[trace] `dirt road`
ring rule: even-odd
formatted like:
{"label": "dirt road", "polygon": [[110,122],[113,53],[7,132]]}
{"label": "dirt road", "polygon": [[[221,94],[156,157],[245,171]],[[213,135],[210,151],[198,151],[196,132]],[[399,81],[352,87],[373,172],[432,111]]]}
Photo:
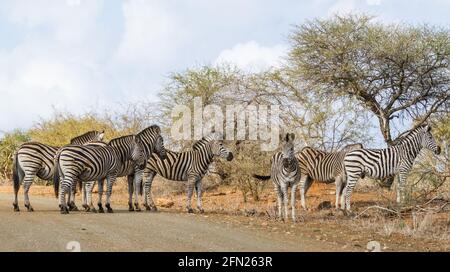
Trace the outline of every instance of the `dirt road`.
{"label": "dirt road", "polygon": [[68,215],[61,215],[57,209],[57,200],[52,198],[38,197],[33,197],[33,206],[36,211],[31,213],[26,211],[21,204],[21,212],[13,212],[11,203],[13,195],[1,193],[0,198],[0,251],[70,251],[66,248],[69,241],[76,241],[80,243],[81,251],[327,251],[342,250],[333,245],[303,237],[296,237],[273,233],[262,230],[247,229],[220,222],[209,216],[159,212],[157,213],[138,212],[131,213],[127,211],[126,207],[114,206],[116,212],[112,214],[95,214],[80,212],[74,212]]}

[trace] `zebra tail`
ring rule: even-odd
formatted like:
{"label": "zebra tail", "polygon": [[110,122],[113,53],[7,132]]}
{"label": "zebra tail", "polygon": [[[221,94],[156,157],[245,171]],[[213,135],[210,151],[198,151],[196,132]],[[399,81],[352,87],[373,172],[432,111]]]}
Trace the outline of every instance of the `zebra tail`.
{"label": "zebra tail", "polygon": [[59,154],[60,153],[58,153],[55,158],[54,164],[55,166],[53,178],[53,183],[55,195],[56,198],[58,198],[59,193],[60,175],[59,155]]}
{"label": "zebra tail", "polygon": [[142,179],[140,182],[140,194],[142,197],[143,193],[144,183]]}
{"label": "zebra tail", "polygon": [[20,186],[20,184],[19,171],[23,171],[18,163],[18,153],[16,152],[14,156],[13,163],[13,185],[15,194],[17,194],[19,190]]}
{"label": "zebra tail", "polygon": [[255,174],[252,175],[252,176],[257,179],[262,180],[268,180],[272,177],[270,175],[268,176],[261,175]]}

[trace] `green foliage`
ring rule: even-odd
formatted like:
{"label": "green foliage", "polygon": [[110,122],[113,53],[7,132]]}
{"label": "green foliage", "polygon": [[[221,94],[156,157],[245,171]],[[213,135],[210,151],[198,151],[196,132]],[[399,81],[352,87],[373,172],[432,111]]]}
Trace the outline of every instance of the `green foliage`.
{"label": "green foliage", "polygon": [[29,134],[18,130],[14,131],[9,133],[6,133],[0,141],[0,178],[5,179],[10,179],[12,174],[12,166],[14,153],[21,144],[30,140]]}

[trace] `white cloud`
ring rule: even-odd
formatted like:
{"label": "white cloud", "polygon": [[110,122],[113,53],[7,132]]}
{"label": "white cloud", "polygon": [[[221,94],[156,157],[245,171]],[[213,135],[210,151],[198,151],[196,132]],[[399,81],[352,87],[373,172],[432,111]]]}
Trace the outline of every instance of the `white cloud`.
{"label": "white cloud", "polygon": [[267,69],[271,67],[276,67],[280,65],[283,57],[287,51],[287,47],[279,44],[274,46],[270,47],[263,46],[254,41],[252,41],[245,43],[240,43],[234,46],[233,48],[224,50],[222,51],[214,62],[214,64],[229,63],[233,64],[242,69],[246,70],[255,71],[259,71]]}
{"label": "white cloud", "polygon": [[357,6],[356,0],[337,0],[328,10],[328,15],[341,14],[339,15],[346,14],[356,11],[357,9],[356,4]]}
{"label": "white cloud", "polygon": [[123,9],[125,24],[125,28],[122,40],[118,48],[117,56],[120,61],[143,63],[145,62],[154,64],[159,62],[166,61],[180,45],[181,38],[183,37],[183,26],[177,20],[173,13],[169,12],[168,8],[164,6],[164,2],[137,0],[139,1],[127,1],[123,3]]}
{"label": "white cloud", "polygon": [[366,0],[367,5],[372,6],[377,6],[381,5],[381,0]]}

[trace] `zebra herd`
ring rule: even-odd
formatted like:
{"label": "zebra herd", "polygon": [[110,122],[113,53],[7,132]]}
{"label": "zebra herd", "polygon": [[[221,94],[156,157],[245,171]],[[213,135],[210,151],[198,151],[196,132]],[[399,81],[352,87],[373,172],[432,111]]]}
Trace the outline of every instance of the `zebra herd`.
{"label": "zebra herd", "polygon": [[[263,180],[272,179],[278,199],[277,205],[279,218],[287,219],[288,187],[291,187],[291,198],[292,220],[296,221],[295,210],[295,192],[298,185],[300,187],[301,205],[306,210],[306,193],[314,180],[325,183],[336,182],[336,198],[335,207],[343,209],[347,213],[351,213],[350,202],[352,192],[358,180],[367,176],[376,179],[383,179],[398,174],[400,179],[397,188],[397,203],[401,204],[406,196],[404,190],[406,181],[406,177],[420,151],[424,148],[428,149],[436,154],[440,154],[441,150],[431,133],[431,127],[426,124],[416,128],[400,138],[393,146],[383,149],[365,149],[362,144],[354,144],[344,147],[341,151],[329,153],[309,147],[304,148],[294,156],[293,147],[293,135],[287,133],[283,150],[273,155],[271,159],[271,174],[267,176],[253,174],[254,177]],[[284,214],[281,210],[284,205]]]}
{"label": "zebra herd", "polygon": [[[221,137],[214,133],[196,142],[191,151],[180,153],[166,150],[159,126],[153,125],[134,135],[128,135],[113,139],[108,143],[102,143],[104,132],[92,131],[71,140],[69,145],[61,147],[55,147],[36,142],[29,142],[22,145],[15,154],[13,165],[13,181],[15,197],[13,205],[15,211],[19,211],[18,200],[18,193],[21,183],[23,183],[25,198],[25,206],[28,211],[33,211],[28,196],[28,192],[35,176],[45,180],[53,179],[55,194],[58,200],[61,213],[66,214],[73,210],[78,210],[74,202],[74,198],[77,183],[82,191],[84,211],[97,212],[92,202],[92,190],[96,180],[98,184],[98,212],[104,212],[102,200],[104,180],[106,180],[106,201],[105,205],[107,212],[113,212],[111,205],[112,187],[118,177],[128,176],[129,211],[141,211],[138,199],[142,186],[144,189],[145,201],[144,205],[147,210],[157,210],[151,196],[151,186],[154,176],[158,174],[168,179],[187,182],[187,189],[188,199],[186,207],[189,212],[193,212],[191,201],[193,189],[197,192],[198,210],[203,213],[201,198],[201,180],[206,173],[215,156],[220,156],[229,160],[233,160],[233,155],[223,144]],[[144,171],[148,177],[143,181]]]}
{"label": "zebra herd", "polygon": [[[191,205],[194,189],[197,195],[197,210],[203,213],[202,198],[202,181],[215,157],[220,157],[229,161],[233,160],[233,154],[223,143],[221,135],[213,133],[195,142],[190,151],[176,152],[165,149],[160,127],[153,125],[134,135],[123,136],[113,139],[108,143],[103,142],[104,131],[91,131],[71,140],[69,146],[55,147],[36,142],[29,142],[22,145],[15,154],[13,163],[14,211],[19,211],[18,200],[19,187],[23,182],[24,192],[24,204],[28,211],[33,211],[28,195],[31,184],[36,176],[45,180],[53,179],[55,194],[58,199],[60,211],[64,214],[77,209],[74,201],[77,183],[82,192],[83,200],[83,208],[87,211],[96,212],[92,199],[93,185],[98,182],[98,212],[104,212],[102,200],[104,183],[106,179],[106,199],[105,206],[108,212],[113,212],[111,205],[112,187],[118,177],[128,177],[129,211],[140,211],[139,195],[144,194],[144,207],[151,212],[157,210],[151,194],[151,186],[154,178],[157,174],[167,179],[186,182],[187,201],[186,208],[190,214],[194,211]],[[255,178],[263,180],[272,179],[277,198],[278,214],[280,218],[288,219],[288,188],[291,187],[291,218],[296,221],[295,206],[296,187],[300,188],[301,205],[306,210],[306,194],[313,181],[328,183],[335,182],[336,188],[336,199],[335,206],[349,213],[351,193],[359,178],[369,177],[377,179],[382,179],[398,174],[400,178],[397,188],[397,202],[401,203],[404,199],[404,191],[406,176],[419,152],[425,147],[439,155],[440,149],[433,138],[430,125],[422,125],[400,138],[395,145],[385,149],[365,149],[362,144],[350,144],[337,152],[327,152],[307,147],[296,153],[294,147],[295,134],[291,133],[286,134],[282,150],[271,157],[271,172],[268,176],[253,174]]]}

